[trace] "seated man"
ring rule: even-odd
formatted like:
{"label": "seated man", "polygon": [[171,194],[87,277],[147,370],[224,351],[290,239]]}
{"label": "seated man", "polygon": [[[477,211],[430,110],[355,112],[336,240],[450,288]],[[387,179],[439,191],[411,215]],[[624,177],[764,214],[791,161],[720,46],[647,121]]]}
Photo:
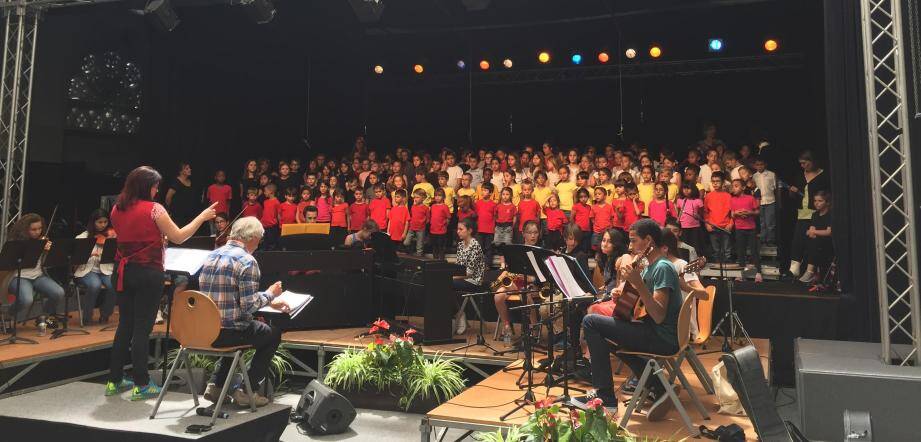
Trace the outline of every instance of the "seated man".
{"label": "seated man", "polygon": [[[656,222],[650,219],[641,219],[630,227],[629,235],[632,251],[648,251],[646,258],[649,263],[643,271],[639,271],[639,263],[622,263],[619,276],[636,288],[647,314],[640,322],[628,321],[604,315],[590,314],[583,319],[583,336],[588,345],[591,362],[592,383],[596,390],[588,396],[573,398],[574,405],[584,407],[587,402],[597,396],[606,406],[616,411],[617,399],[613,386],[609,344],[606,339],[613,341],[617,350],[646,352],[658,354],[671,354],[678,350],[677,323],[682,301],[677,273],[674,267],[662,251],[662,231]],[[662,419],[672,404],[665,393],[665,389],[657,377],[651,377],[647,383],[652,401],[647,413],[647,419],[653,421]],[[636,376],[641,376],[647,362],[642,358],[628,355],[618,355],[630,368]]]}
{"label": "seated man", "polygon": [[[258,389],[266,377],[269,365],[281,340],[281,330],[255,319],[252,314],[268,304],[281,311],[289,311],[289,306],[283,301],[276,298],[283,292],[281,282],[276,282],[267,291],[259,292],[260,274],[259,265],[251,253],[256,250],[264,234],[264,228],[256,217],[244,217],[234,223],[229,234],[227,243],[209,255],[199,273],[200,289],[214,300],[221,314],[221,331],[212,346],[217,348],[245,345],[253,345],[256,351],[248,370],[251,385],[254,391]],[[206,400],[216,402],[229,373],[229,364],[225,364],[222,357],[218,362],[204,396]],[[238,406],[250,406],[250,399],[240,387],[232,389],[231,396]],[[255,404],[260,407],[269,403],[269,399],[255,392]]]}
{"label": "seated man", "polygon": [[346,236],[344,242],[344,246],[356,248],[370,248],[368,242],[372,234],[379,231],[380,229],[376,221],[368,218],[362,225],[360,230]]}

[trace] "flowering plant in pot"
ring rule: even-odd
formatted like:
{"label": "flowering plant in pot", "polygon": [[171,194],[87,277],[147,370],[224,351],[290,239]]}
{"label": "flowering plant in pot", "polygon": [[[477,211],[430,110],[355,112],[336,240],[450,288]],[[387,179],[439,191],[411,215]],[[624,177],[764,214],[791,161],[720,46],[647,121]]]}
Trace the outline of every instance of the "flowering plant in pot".
{"label": "flowering plant in pot", "polygon": [[535,410],[523,425],[490,433],[479,433],[474,436],[477,440],[487,442],[545,442],[596,441],[633,442],[638,440],[620,427],[616,421],[616,416],[607,412],[600,399],[589,401],[587,410],[572,409],[567,413],[552,396],[535,403]]}
{"label": "flowering plant in pot", "polygon": [[334,357],[328,366],[324,382],[330,387],[338,390],[355,402],[355,394],[372,389],[379,398],[384,391],[398,398],[398,406],[408,411],[415,404],[422,401],[431,401],[437,404],[452,398],[465,388],[465,381],[462,377],[462,367],[452,360],[439,354],[427,359],[420,348],[414,341],[415,329],[408,329],[401,336],[391,332],[390,324],[378,318],[369,330],[368,335],[375,337],[373,342],[362,348],[350,348]]}

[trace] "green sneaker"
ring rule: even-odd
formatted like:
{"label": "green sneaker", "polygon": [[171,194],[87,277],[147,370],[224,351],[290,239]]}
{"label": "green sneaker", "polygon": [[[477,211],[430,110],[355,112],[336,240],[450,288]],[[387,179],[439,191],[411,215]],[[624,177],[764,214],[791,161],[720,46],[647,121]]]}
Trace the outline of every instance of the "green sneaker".
{"label": "green sneaker", "polygon": [[134,382],[125,378],[122,378],[120,382],[117,384],[111,381],[107,382],[105,390],[105,396],[113,396],[125,391],[131,390],[134,386]]}
{"label": "green sneaker", "polygon": [[130,397],[132,401],[144,400],[158,397],[162,389],[153,382],[154,381],[149,381],[148,385],[141,387],[135,386]]}

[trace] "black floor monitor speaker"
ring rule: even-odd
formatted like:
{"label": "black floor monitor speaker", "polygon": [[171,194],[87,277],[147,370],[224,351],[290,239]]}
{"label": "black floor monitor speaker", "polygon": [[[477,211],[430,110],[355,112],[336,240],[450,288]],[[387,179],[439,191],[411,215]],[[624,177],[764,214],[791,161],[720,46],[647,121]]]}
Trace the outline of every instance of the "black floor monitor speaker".
{"label": "black floor monitor speaker", "polygon": [[356,416],[356,410],[346,398],[318,381],[313,379],[305,389],[295,411],[296,419],[300,421],[300,424],[316,434],[337,434],[345,432]]}

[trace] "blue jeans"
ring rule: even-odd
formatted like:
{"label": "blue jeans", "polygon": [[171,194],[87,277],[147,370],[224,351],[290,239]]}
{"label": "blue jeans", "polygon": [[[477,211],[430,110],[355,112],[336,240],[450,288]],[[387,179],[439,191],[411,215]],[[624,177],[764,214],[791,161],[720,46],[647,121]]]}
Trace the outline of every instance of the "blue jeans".
{"label": "blue jeans", "polygon": [[84,289],[84,293],[81,299],[83,314],[83,323],[88,324],[92,321],[93,311],[96,305],[100,292],[104,296],[102,305],[100,307],[100,320],[104,323],[113,312],[115,305],[115,296],[111,281],[111,276],[91,271],[82,277],[76,278],[77,284]]}
{"label": "blue jeans", "polygon": [[729,234],[718,230],[713,230],[709,235],[714,258],[715,258],[715,262],[720,262],[720,256],[722,253],[722,261],[725,262],[729,260],[730,256],[730,239]]}
{"label": "blue jeans", "polygon": [[[282,331],[278,328],[253,319],[245,329],[238,329],[222,328],[212,346],[218,348],[245,345],[252,345],[255,349],[255,353],[247,370],[250,379],[251,385],[254,390],[258,389],[268,374],[270,363],[281,341]],[[222,387],[230,373],[230,364],[227,358],[219,358],[217,362],[210,382]]]}
{"label": "blue jeans", "polygon": [[513,244],[513,228],[510,224],[509,226],[496,226],[494,231],[493,244]]}
{"label": "blue jeans", "polygon": [[[610,356],[611,350],[606,338],[616,343],[615,352],[624,351],[647,352],[657,354],[673,354],[677,349],[675,344],[667,342],[656,333],[651,321],[636,322],[620,320],[609,316],[594,314],[587,314],[582,321],[583,335],[589,349],[591,362],[592,382],[594,388],[603,394],[613,394],[613,382]],[[646,359],[638,356],[617,354],[618,358],[628,365],[635,376],[640,377],[645,369]],[[656,377],[650,377],[646,384],[654,391],[660,391],[664,388]]]}
{"label": "blue jeans", "polygon": [[776,240],[776,221],[777,203],[770,203],[772,204],[760,205],[760,214],[762,242],[774,244]]}
{"label": "blue jeans", "polygon": [[16,301],[13,305],[11,311],[11,315],[15,318],[19,319],[17,315],[21,310],[27,314],[30,312],[34,299],[35,291],[45,296],[43,314],[50,315],[57,312],[57,305],[64,299],[64,290],[55,280],[45,274],[33,280],[22,278],[13,278],[10,283],[8,289],[10,293],[17,297]]}

